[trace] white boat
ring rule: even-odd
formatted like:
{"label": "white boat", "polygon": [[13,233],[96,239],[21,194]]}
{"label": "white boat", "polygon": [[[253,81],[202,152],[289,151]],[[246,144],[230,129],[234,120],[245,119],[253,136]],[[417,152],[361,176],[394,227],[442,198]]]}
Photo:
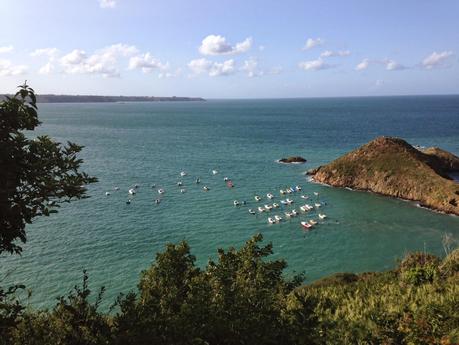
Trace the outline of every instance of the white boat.
{"label": "white boat", "polygon": [[280,191],[279,191],[281,195],[284,195],[286,192],[285,191],[281,189]]}
{"label": "white boat", "polygon": [[272,207],[273,205],[273,208],[279,208],[279,204],[275,203],[273,203]]}
{"label": "white boat", "polygon": [[198,177],[195,182],[197,184],[199,184],[201,181],[199,177]]}
{"label": "white boat", "polygon": [[110,192],[105,192],[106,197],[107,196],[110,196]]}
{"label": "white boat", "polygon": [[236,200],[234,200],[233,203],[234,206],[238,206],[241,204]]}
{"label": "white boat", "polygon": [[324,214],[320,214],[320,212],[318,215],[320,219],[324,219],[328,217]]}
{"label": "white boat", "polygon": [[264,205],[264,208],[268,211],[270,211],[273,207],[270,205]]}
{"label": "white boat", "polygon": [[277,222],[278,222],[282,221],[282,217],[278,216],[280,215],[275,215],[274,217]]}
{"label": "white boat", "polygon": [[284,201],[286,201],[288,205],[292,204],[294,201],[288,198]]}
{"label": "white boat", "polygon": [[260,213],[262,213],[266,210],[264,208],[260,207],[258,207],[259,214]]}
{"label": "white boat", "polygon": [[254,197],[257,202],[260,201],[261,201],[261,197],[257,195],[254,196],[256,197]]}
{"label": "white boat", "polygon": [[322,206],[321,205],[320,203],[315,203],[314,206],[318,208]]}
{"label": "white boat", "polygon": [[117,191],[121,188],[118,187],[115,187],[114,190]]}
{"label": "white boat", "polygon": [[288,189],[288,190],[290,193],[294,193],[295,191],[295,189],[291,187],[291,188]]}
{"label": "white boat", "polygon": [[248,210],[250,214],[254,215],[257,213],[252,209],[250,209]]}
{"label": "white boat", "polygon": [[136,194],[136,193],[135,189],[131,188],[132,189],[129,189],[128,193],[132,195]]}
{"label": "white boat", "polygon": [[165,193],[164,189],[158,189],[158,193],[160,194],[164,194]]}
{"label": "white boat", "polygon": [[288,218],[292,217],[292,213],[290,212],[286,212],[284,213],[287,218]]}
{"label": "white boat", "polygon": [[182,181],[180,181],[177,183],[177,187],[178,185],[179,187],[183,185]]}
{"label": "white boat", "polygon": [[302,220],[301,224],[305,229],[309,229],[312,228],[312,225],[307,222],[303,221]]}
{"label": "white boat", "polygon": [[308,210],[312,210],[314,207],[308,204],[305,204],[305,206]]}
{"label": "white boat", "polygon": [[226,182],[230,179],[228,177],[224,177],[224,181]]}
{"label": "white boat", "polygon": [[288,189],[284,191],[287,193],[285,194],[289,194],[293,192],[289,189]]}
{"label": "white boat", "polygon": [[134,187],[136,189],[140,186],[137,184],[135,184]]}
{"label": "white boat", "polygon": [[304,212],[308,212],[309,210],[309,208],[305,205],[301,206],[300,205],[300,210]]}
{"label": "white boat", "polygon": [[156,184],[152,184],[151,188],[154,188],[152,189],[156,188]]}
{"label": "white boat", "polygon": [[285,200],[280,200],[281,204],[286,205],[288,205],[288,202]]}
{"label": "white boat", "polygon": [[319,193],[318,192],[314,192],[315,197],[316,196],[319,196]]}
{"label": "white boat", "polygon": [[297,211],[295,209],[291,211],[292,216],[294,217],[298,215]]}
{"label": "white boat", "polygon": [[187,176],[187,173],[184,171],[183,170],[180,174],[182,177]]}
{"label": "white boat", "polygon": [[317,223],[318,222],[312,219],[310,219],[309,222],[311,225],[316,225]]}
{"label": "white boat", "polygon": [[205,186],[203,188],[204,191],[208,191],[211,189],[209,187]]}
{"label": "white boat", "polygon": [[218,174],[218,171],[216,170],[212,170],[212,174],[214,175]]}
{"label": "white boat", "polygon": [[158,204],[156,205],[160,204],[161,200],[159,199],[155,199],[155,204]]}
{"label": "white boat", "polygon": [[298,185],[296,186],[295,187],[296,192],[297,191],[301,191],[302,189],[302,187]]}
{"label": "white boat", "polygon": [[131,200],[129,198],[126,202],[126,204],[131,204]]}
{"label": "white boat", "polygon": [[274,195],[270,193],[269,192],[266,196],[268,197],[266,198],[273,199],[274,197]]}
{"label": "white boat", "polygon": [[306,199],[310,198],[306,195],[301,195],[301,198],[306,200]]}
{"label": "white boat", "polygon": [[186,191],[186,189],[180,189],[181,194],[182,193],[185,193]]}
{"label": "white boat", "polygon": [[268,219],[268,223],[271,224],[275,224],[276,222],[276,220],[270,217]]}

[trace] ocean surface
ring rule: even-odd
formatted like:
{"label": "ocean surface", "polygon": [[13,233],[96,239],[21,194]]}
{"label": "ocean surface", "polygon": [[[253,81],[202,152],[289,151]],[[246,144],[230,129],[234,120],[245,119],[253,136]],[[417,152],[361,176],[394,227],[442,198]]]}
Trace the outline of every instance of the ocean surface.
{"label": "ocean surface", "polygon": [[[29,302],[36,307],[51,307],[59,295],[65,294],[81,281],[83,268],[89,272],[91,288],[107,287],[104,308],[111,304],[119,293],[135,290],[141,271],[149,267],[158,251],[163,250],[166,243],[187,240],[201,267],[220,247],[239,246],[256,233],[262,233],[265,241],[274,244],[274,258],[285,258],[289,265],[286,275],[304,271],[308,282],[336,272],[380,271],[391,269],[407,251],[423,250],[443,256],[442,235],[448,231],[459,239],[459,217],[439,214],[418,207],[412,203],[367,193],[332,188],[308,182],[304,171],[326,163],[380,135],[401,137],[416,145],[441,147],[459,155],[459,96],[404,97],[249,100],[212,100],[204,102],[124,103],[102,104],[39,104],[39,113],[42,124],[33,135],[46,134],[62,142],[69,140],[83,145],[84,170],[98,178],[99,182],[88,187],[90,198],[63,205],[58,214],[40,218],[27,227],[28,240],[22,256],[1,257],[0,281],[3,286],[13,283],[24,283],[32,292]],[[259,206],[254,199],[256,193],[264,197],[262,205],[266,204],[266,194],[272,192],[279,204],[279,190],[294,185],[302,186],[303,192],[288,195],[296,202],[289,209],[296,208],[305,203],[299,195],[310,195],[309,204],[317,201],[313,193],[318,191],[321,211],[329,216],[309,232],[302,231],[300,220],[318,219],[316,212],[272,225],[267,224],[267,214],[250,215],[247,209]],[[302,165],[279,165],[275,160],[290,155],[301,155],[309,161]],[[126,204],[128,192],[136,184],[140,185],[130,205]],[[166,189],[159,205],[154,204],[158,188]],[[224,176],[232,179],[235,188],[230,189],[224,183]],[[247,201],[247,206],[233,207],[233,200]],[[177,181],[182,181],[187,193],[180,193]],[[200,185],[194,184],[197,176],[203,181]],[[205,184],[211,189],[207,193],[201,189]],[[186,171],[188,176],[180,177],[180,171]],[[283,209],[270,213],[283,215]]]}

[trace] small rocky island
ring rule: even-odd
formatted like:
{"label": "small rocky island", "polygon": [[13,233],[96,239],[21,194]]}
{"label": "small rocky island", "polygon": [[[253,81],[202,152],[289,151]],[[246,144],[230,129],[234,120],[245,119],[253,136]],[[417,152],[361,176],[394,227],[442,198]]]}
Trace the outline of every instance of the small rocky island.
{"label": "small rocky island", "polygon": [[459,184],[450,178],[449,174],[459,171],[459,157],[439,148],[430,148],[422,150],[418,150],[402,139],[390,137],[379,137],[372,141],[326,165],[307,171],[314,181],[327,184],[336,187],[348,187],[353,189],[370,191],[384,195],[418,202],[422,206],[446,213],[459,215]]}
{"label": "small rocky island", "polygon": [[304,163],[307,161],[306,159],[300,156],[290,156],[292,157],[283,158],[279,159],[279,162],[284,163],[295,163],[299,164]]}

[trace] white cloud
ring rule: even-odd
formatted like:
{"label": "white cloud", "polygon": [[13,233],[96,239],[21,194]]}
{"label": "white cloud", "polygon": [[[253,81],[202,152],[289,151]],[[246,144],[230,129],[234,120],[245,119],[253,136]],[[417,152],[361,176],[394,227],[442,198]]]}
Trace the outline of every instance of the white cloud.
{"label": "white cloud", "polygon": [[359,71],[366,70],[369,66],[370,60],[367,58],[363,59],[355,68],[355,70]]}
{"label": "white cloud", "polygon": [[324,41],[320,38],[308,38],[304,47],[303,46],[303,50],[308,50],[317,46],[323,45]]}
{"label": "white cloud", "polygon": [[254,77],[261,76],[265,73],[264,72],[258,69],[258,62],[255,58],[251,58],[247,60],[246,60],[241,68],[241,70],[246,72],[248,77],[252,78]]}
{"label": "white cloud", "polygon": [[46,75],[51,74],[54,70],[55,69],[53,64],[50,62],[48,62],[48,63],[41,67],[38,71],[39,74]]}
{"label": "white cloud", "polygon": [[223,76],[230,75],[235,73],[235,63],[233,59],[227,60],[221,63],[217,62],[213,62],[204,58],[199,58],[201,59],[196,59],[189,62],[188,66],[192,72],[196,75],[200,74],[205,73],[212,77],[219,76]]}
{"label": "white cloud", "polygon": [[115,8],[116,6],[116,0],[98,0],[101,8]]}
{"label": "white cloud", "polygon": [[64,73],[73,74],[99,74],[105,77],[118,77],[120,74],[118,66],[119,57],[128,57],[138,53],[138,49],[134,46],[122,44],[116,44],[100,49],[88,56],[86,52],[82,50],[76,49],[60,58],[60,63]]}
{"label": "white cloud", "polygon": [[149,53],[145,53],[140,55],[131,57],[129,63],[128,69],[132,70],[135,69],[141,69],[143,73],[149,73],[156,69],[165,69],[169,67],[168,63],[164,64],[158,59],[154,57]]}
{"label": "white cloud", "polygon": [[178,77],[182,75],[182,68],[178,68],[173,72],[162,72],[158,74],[158,78],[161,79],[166,79]]}
{"label": "white cloud", "polygon": [[427,57],[422,61],[422,66],[426,69],[431,69],[437,67],[446,66],[446,65],[448,58],[452,56],[454,54],[450,51],[444,51],[439,53],[435,52],[434,52]]}
{"label": "white cloud", "polygon": [[0,76],[13,76],[25,74],[28,67],[24,65],[15,65],[11,63],[11,61],[2,59],[1,61],[0,59]]}
{"label": "white cloud", "polygon": [[389,71],[403,70],[408,68],[407,67],[391,59],[387,59],[382,61],[385,66],[385,69]]}
{"label": "white cloud", "polygon": [[341,57],[348,56],[352,53],[348,50],[338,51],[325,50],[327,51],[322,52],[320,56],[323,57]]}
{"label": "white cloud", "polygon": [[204,55],[224,55],[237,54],[242,53],[247,51],[251,48],[252,42],[252,38],[247,38],[243,41],[238,43],[234,46],[233,46],[227,42],[225,37],[218,35],[209,35],[203,39],[201,44],[199,48],[200,53]]}
{"label": "white cloud", "polygon": [[9,53],[13,51],[14,49],[14,47],[10,45],[8,46],[4,46],[0,47],[0,53]]}
{"label": "white cloud", "polygon": [[327,69],[334,67],[335,66],[325,63],[325,61],[320,58],[319,58],[315,60],[303,61],[299,63],[299,67],[307,71],[315,71]]}
{"label": "white cloud", "polygon": [[258,47],[259,51],[264,51],[265,50],[265,46],[261,45]]}
{"label": "white cloud", "polygon": [[41,48],[33,51],[30,55],[33,57],[43,56],[47,56],[50,58],[54,58],[59,54],[59,50],[56,48]]}

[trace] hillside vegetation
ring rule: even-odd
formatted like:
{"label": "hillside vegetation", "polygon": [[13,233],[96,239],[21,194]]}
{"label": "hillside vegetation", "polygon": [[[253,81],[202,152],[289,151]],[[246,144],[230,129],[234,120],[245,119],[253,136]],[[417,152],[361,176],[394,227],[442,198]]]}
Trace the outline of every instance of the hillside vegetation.
{"label": "hillside vegetation", "polygon": [[459,169],[459,158],[448,152],[435,147],[422,151],[415,148],[402,139],[387,137],[380,137],[374,140],[326,165],[317,168],[309,172],[315,181],[328,184],[337,187],[349,187],[353,189],[366,190],[385,195],[410,200],[417,201],[422,205],[443,212],[459,215],[459,184],[449,178],[448,174]]}

